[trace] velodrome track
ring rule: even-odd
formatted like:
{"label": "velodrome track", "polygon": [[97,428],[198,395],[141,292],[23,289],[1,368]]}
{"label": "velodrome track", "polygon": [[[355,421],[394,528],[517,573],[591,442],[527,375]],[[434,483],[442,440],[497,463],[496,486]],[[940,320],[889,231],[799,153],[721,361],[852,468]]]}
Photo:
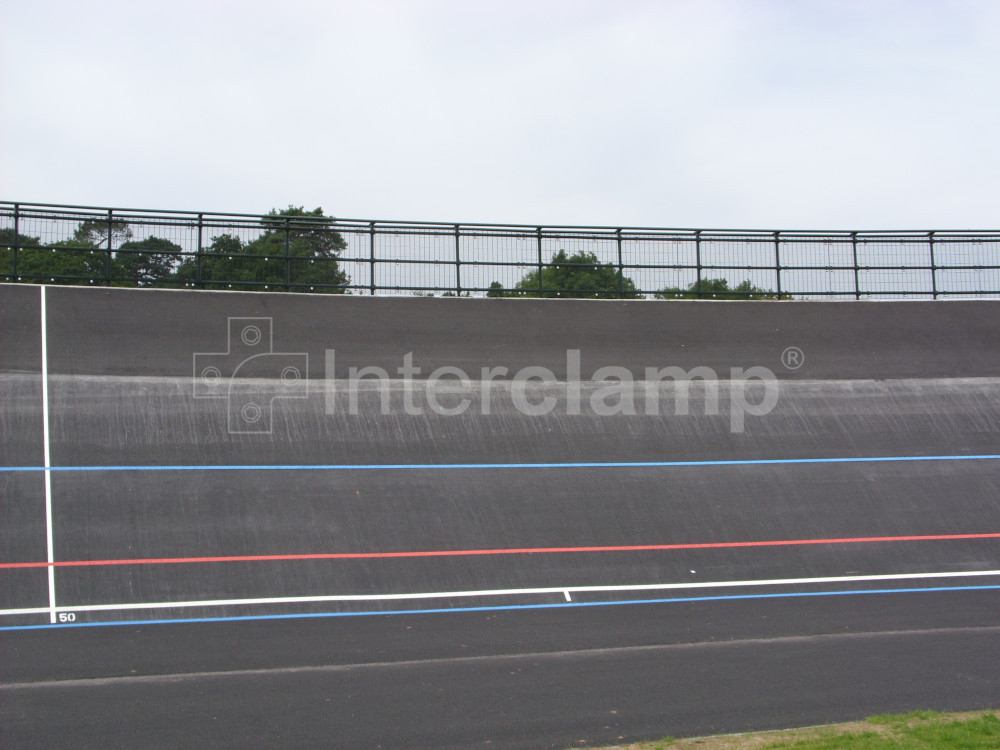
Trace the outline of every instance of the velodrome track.
{"label": "velodrome track", "polygon": [[[557,747],[812,724],[917,708],[972,709],[1000,704],[1000,302],[696,303],[403,299],[69,288],[0,285],[0,425],[3,442],[0,507],[0,744],[5,746]],[[669,380],[633,391],[636,414],[606,413],[622,402],[600,367],[623,367],[642,382],[647,367],[706,368],[719,378],[716,410],[711,383],[690,383],[687,414],[675,414],[685,387]],[[405,362],[418,370],[411,385],[364,380],[352,396],[349,368],[378,367],[397,378]],[[511,383],[527,367],[547,368],[556,382]],[[768,368],[777,381],[743,383],[749,368]],[[454,368],[434,391],[426,379],[438,367]]]}

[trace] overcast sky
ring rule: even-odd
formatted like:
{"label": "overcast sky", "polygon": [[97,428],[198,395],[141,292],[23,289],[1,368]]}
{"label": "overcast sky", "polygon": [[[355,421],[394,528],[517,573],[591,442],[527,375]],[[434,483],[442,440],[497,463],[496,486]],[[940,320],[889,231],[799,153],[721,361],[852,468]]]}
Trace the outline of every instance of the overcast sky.
{"label": "overcast sky", "polygon": [[835,229],[1000,228],[1000,2],[957,0],[623,0],[505,0],[192,2],[0,0],[0,102],[0,200],[253,213],[293,203],[347,218],[678,227]]}

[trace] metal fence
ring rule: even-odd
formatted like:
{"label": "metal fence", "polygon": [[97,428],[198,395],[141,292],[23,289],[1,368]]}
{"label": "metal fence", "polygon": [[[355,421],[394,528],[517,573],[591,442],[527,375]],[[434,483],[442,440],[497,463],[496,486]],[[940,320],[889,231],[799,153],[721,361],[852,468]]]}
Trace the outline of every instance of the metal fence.
{"label": "metal fence", "polygon": [[[0,202],[0,281],[11,282],[386,294],[679,298],[838,299],[1000,297],[1000,231],[790,231],[575,227],[357,220],[307,215],[263,215],[141,210]],[[567,274],[577,280],[571,288],[564,283]]]}

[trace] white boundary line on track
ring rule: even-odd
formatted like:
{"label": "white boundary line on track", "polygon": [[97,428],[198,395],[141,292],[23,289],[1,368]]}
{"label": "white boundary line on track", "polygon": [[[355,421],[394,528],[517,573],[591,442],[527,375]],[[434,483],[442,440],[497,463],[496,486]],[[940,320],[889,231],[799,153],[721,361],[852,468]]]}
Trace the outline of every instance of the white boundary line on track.
{"label": "white boundary line on track", "polygon": [[49,410],[47,336],[47,315],[46,288],[43,283],[40,287],[41,362],[42,405],[43,435],[46,537],[48,570],[48,593],[50,622],[55,623],[57,619],[57,611],[55,587],[54,548],[52,503]]}
{"label": "white boundary line on track", "polygon": [[[987,571],[937,572],[910,574],[891,574],[732,581],[592,586],[564,586],[552,587],[388,594],[327,595],[309,596],[204,600],[62,606],[55,608],[59,612],[114,611],[179,608],[238,606],[247,605],[366,601],[383,601],[533,595],[563,595],[577,593],[678,590],[835,583],[1000,576],[1000,569]],[[49,608],[0,609],[0,616],[48,613]]]}

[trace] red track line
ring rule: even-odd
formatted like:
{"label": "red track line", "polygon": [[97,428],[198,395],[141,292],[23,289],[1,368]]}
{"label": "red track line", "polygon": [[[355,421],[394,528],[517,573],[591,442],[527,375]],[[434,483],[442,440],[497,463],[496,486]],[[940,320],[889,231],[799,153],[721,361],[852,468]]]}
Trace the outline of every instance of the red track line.
{"label": "red track line", "polygon": [[489,549],[408,551],[357,553],[326,553],[197,557],[121,559],[42,562],[0,563],[0,569],[60,567],[76,567],[197,563],[361,559],[415,558],[527,554],[654,551],[732,548],[842,544],[915,541],[932,541],[1000,538],[1000,533],[979,533],[977,534],[926,535],[844,538],[724,542],[646,545]]}

